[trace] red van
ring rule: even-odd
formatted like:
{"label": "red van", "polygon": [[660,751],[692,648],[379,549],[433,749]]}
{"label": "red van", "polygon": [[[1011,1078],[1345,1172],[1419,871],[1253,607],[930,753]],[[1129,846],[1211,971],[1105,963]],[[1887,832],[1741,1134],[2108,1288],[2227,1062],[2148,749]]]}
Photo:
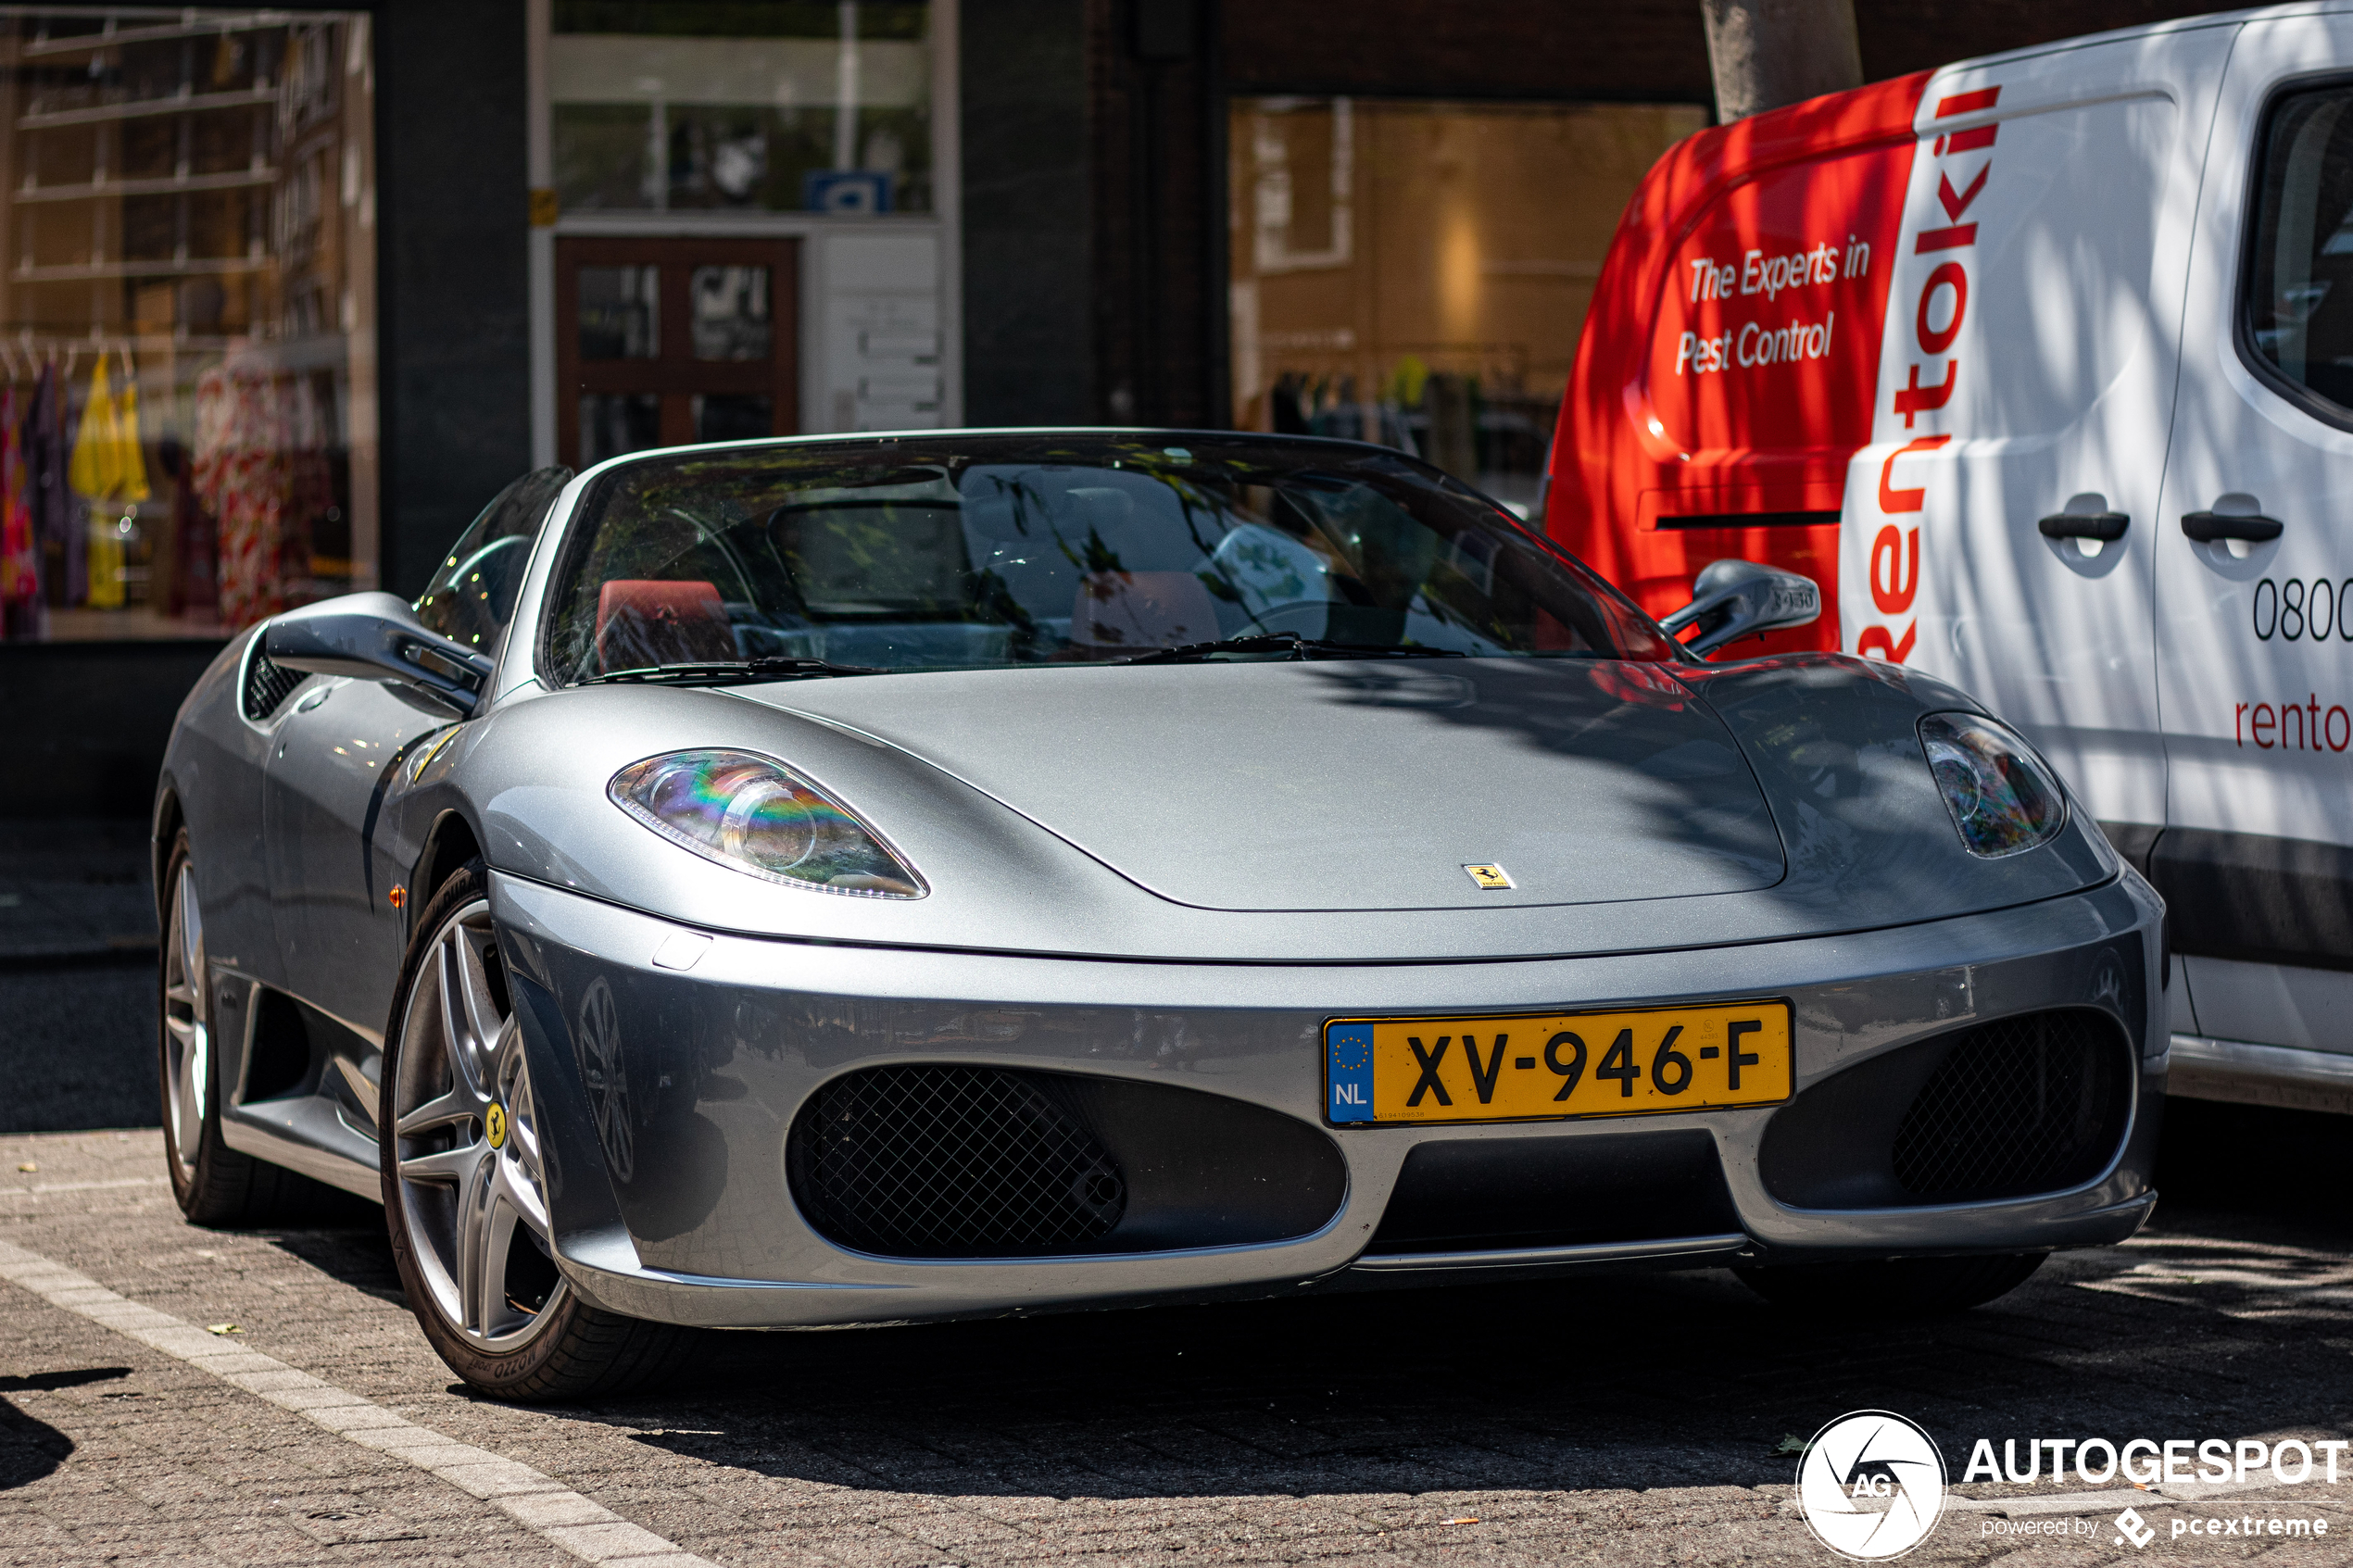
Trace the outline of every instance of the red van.
{"label": "red van", "polygon": [[1691,599],[1693,576],[1711,560],[1733,557],[1787,568],[1817,580],[1826,595],[1822,620],[1740,647],[1743,652],[1839,646],[1838,544],[1849,462],[1870,441],[1890,280],[1917,139],[1914,121],[1928,79],[1924,74],[1845,93],[1699,133],[1680,144],[1649,173],[1626,211],[1596,286],[1559,427],[1545,520],[1550,533],[1661,617]]}

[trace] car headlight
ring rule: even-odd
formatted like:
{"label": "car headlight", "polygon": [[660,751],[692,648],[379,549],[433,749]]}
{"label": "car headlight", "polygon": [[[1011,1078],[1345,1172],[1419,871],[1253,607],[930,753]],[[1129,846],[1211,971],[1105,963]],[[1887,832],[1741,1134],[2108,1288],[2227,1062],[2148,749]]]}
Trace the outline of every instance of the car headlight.
{"label": "car headlight", "polygon": [[1967,849],[1982,858],[1997,858],[2029,850],[2057,836],[2066,822],[2065,794],[2055,773],[2013,730],[1995,721],[1971,713],[1947,712],[1925,716],[1917,726],[1926,758]]}
{"label": "car headlight", "polygon": [[717,749],[679,752],[644,759],[621,770],[609,783],[608,795],[622,809],[664,837],[706,859],[781,884],[861,897],[916,898],[929,891],[920,875],[850,809],[780,762],[750,753]]}

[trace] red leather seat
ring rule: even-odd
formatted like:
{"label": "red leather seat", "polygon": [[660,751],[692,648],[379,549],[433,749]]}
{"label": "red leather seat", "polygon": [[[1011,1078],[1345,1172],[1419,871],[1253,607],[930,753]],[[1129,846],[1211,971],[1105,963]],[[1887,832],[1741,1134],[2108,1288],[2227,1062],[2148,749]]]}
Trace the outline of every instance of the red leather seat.
{"label": "red leather seat", "polygon": [[599,668],[605,671],[644,668],[661,664],[736,659],[742,657],[715,584],[706,581],[610,580],[601,585],[598,615],[597,647]]}

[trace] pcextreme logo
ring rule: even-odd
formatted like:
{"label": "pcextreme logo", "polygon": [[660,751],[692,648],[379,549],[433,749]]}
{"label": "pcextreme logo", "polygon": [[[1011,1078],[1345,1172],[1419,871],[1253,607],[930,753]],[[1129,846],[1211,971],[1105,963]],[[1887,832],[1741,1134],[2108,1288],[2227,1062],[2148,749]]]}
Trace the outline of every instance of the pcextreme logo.
{"label": "pcextreme logo", "polygon": [[1818,1539],[1838,1555],[1860,1562],[1886,1561],[1907,1553],[1931,1533],[1942,1513],[1946,1474],[1939,1449],[1924,1430],[1900,1414],[1876,1410],[1852,1412],[1825,1424],[1806,1447],[1797,1473],[1797,1496],[1805,1520]]}

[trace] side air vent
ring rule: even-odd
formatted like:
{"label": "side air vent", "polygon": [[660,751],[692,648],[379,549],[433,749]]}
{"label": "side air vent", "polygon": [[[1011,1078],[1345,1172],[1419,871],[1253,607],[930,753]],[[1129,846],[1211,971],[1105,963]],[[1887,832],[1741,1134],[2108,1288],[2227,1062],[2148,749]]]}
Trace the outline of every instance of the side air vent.
{"label": "side air vent", "polygon": [[288,670],[272,662],[261,649],[258,633],[248,651],[240,704],[245,719],[258,723],[271,718],[306,677],[303,672]]}
{"label": "side air vent", "polygon": [[2064,1010],[2004,1020],[1971,1030],[1955,1045],[1915,1098],[1895,1134],[1891,1156],[1896,1179],[1906,1191],[1924,1200],[1944,1201],[2019,1197],[2073,1186],[2095,1176],[2107,1165],[2123,1134],[2130,1099],[2130,1063],[2111,1026],[2094,1013]]}
{"label": "side air vent", "polygon": [[2062,1009],[2009,1017],[1955,1031],[1886,1052],[1816,1084],[1772,1116],[1759,1152],[1759,1174],[1776,1200],[1796,1207],[1820,1209],[1885,1208],[2020,1198],[2072,1187],[2096,1177],[2114,1158],[2132,1123],[2135,1064],[2130,1040],[2112,1016],[2091,1009]]}
{"label": "side air vent", "polygon": [[926,1065],[850,1074],[821,1089],[797,1123],[789,1168],[794,1195],[819,1232],[859,1250],[898,1256],[1018,1255],[1072,1250],[1101,1239],[1116,1226],[1126,1208],[1126,1178],[1098,1139],[1029,1075],[986,1068]]}
{"label": "side air vent", "polygon": [[1169,1085],[1070,1073],[943,1063],[875,1067],[850,1073],[818,1088],[796,1117],[787,1143],[786,1175],[792,1197],[812,1229],[838,1245],[879,1256],[939,1259],[1149,1252],[1272,1242],[1313,1234],[1332,1221],[1347,1193],[1346,1167],[1329,1135],[1294,1117],[1228,1097]]}

